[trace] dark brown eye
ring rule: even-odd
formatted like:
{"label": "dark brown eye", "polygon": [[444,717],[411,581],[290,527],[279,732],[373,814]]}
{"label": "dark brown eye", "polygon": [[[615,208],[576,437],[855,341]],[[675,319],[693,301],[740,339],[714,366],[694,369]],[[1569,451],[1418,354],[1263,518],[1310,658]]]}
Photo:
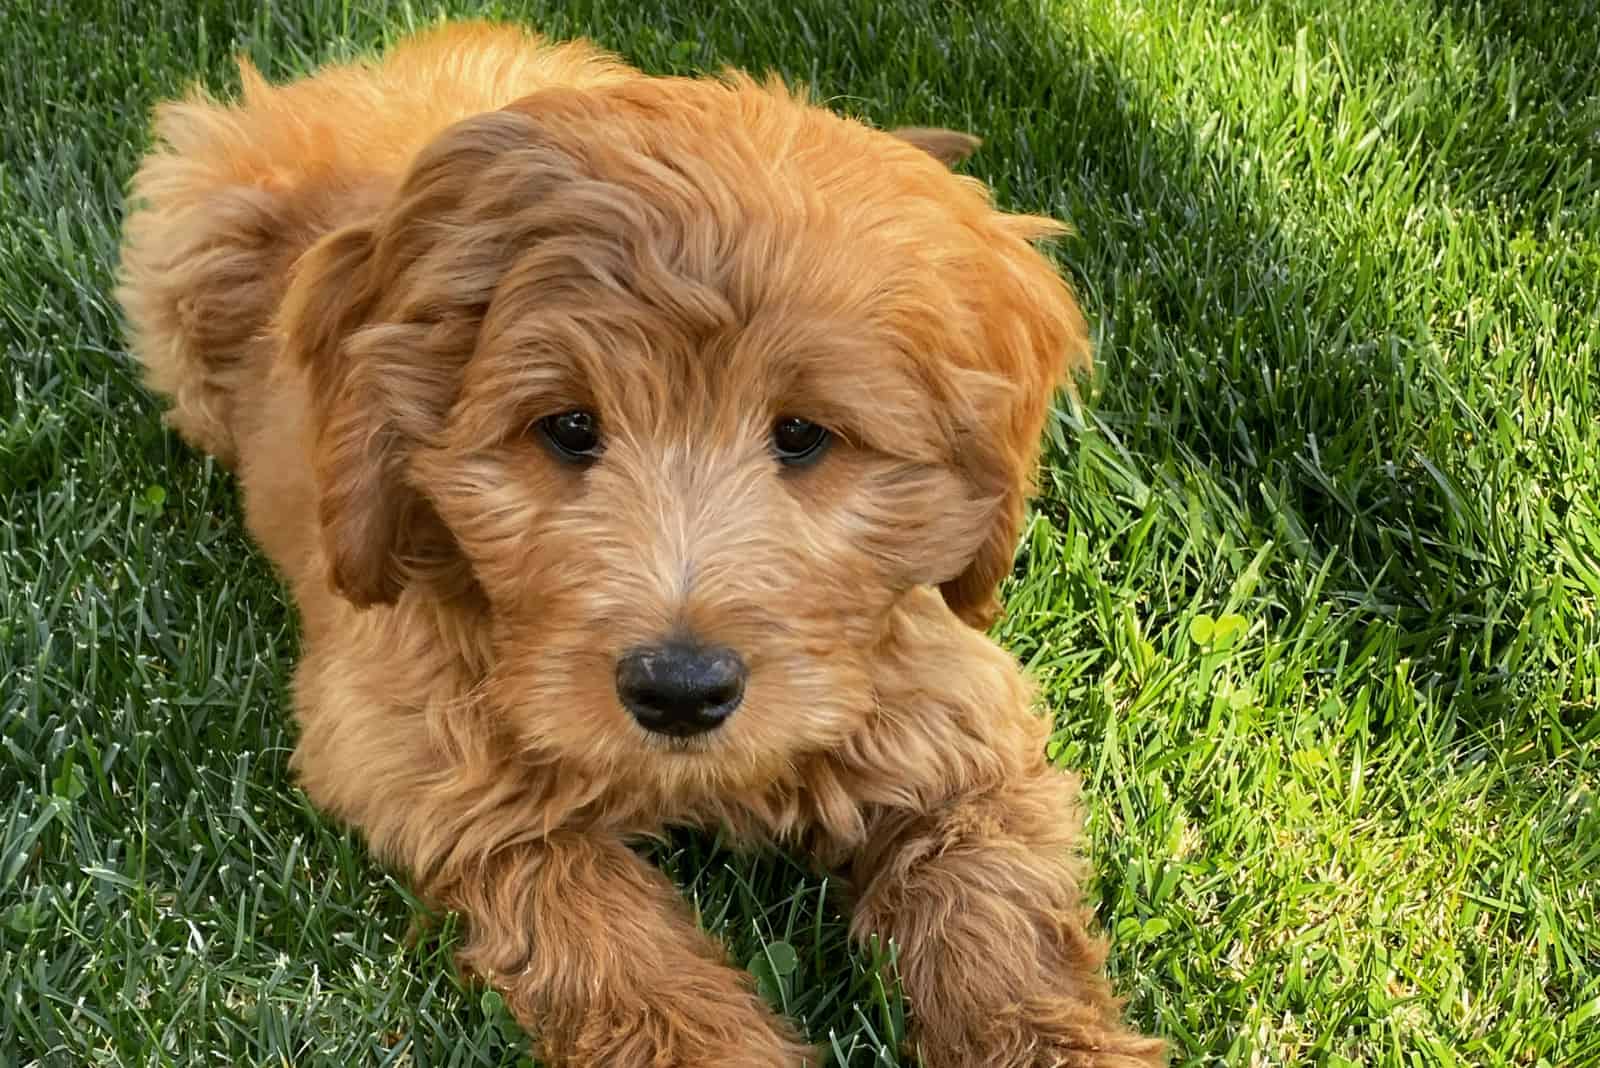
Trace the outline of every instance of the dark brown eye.
{"label": "dark brown eye", "polygon": [[822,426],[798,417],[784,417],[776,421],[772,433],[772,447],[778,459],[786,465],[797,466],[812,462],[821,455],[831,438],[830,432]]}
{"label": "dark brown eye", "polygon": [[593,413],[585,410],[574,410],[546,417],[537,424],[544,437],[559,454],[568,459],[586,461],[596,459],[601,451],[601,445],[598,420]]}

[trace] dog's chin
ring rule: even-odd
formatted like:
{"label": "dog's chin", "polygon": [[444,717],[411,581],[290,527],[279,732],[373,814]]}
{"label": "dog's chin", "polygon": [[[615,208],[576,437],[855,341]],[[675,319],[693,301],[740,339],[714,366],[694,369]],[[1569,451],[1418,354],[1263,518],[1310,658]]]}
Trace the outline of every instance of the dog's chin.
{"label": "dog's chin", "polygon": [[735,723],[704,733],[682,738],[637,729],[635,745],[635,770],[665,795],[684,802],[712,797],[732,797],[764,790],[793,766],[795,753],[776,752],[751,744],[751,739],[740,734]]}
{"label": "dog's chin", "polygon": [[649,751],[667,758],[686,760],[699,756],[713,755],[726,746],[722,728],[710,732],[688,736],[676,736],[661,734],[641,729],[638,733],[642,739],[643,746]]}

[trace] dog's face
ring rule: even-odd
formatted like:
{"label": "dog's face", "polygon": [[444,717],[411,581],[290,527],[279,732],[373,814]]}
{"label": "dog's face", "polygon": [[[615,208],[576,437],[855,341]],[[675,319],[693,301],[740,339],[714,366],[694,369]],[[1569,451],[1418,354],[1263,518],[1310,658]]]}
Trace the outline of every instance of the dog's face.
{"label": "dog's face", "polygon": [[1050,224],[992,211],[983,190],[933,159],[953,142],[927,130],[897,139],[750,83],[646,79],[599,91],[551,90],[449,130],[419,158],[379,212],[327,237],[301,261],[283,313],[287,344],[311,375],[324,546],[334,587],[359,605],[392,600],[442,566],[468,575],[486,610],[495,655],[486,691],[521,745],[612,779],[645,777],[664,787],[752,787],[807,754],[839,744],[873,709],[873,666],[892,607],[913,587],[937,585],[962,619],[983,623],[1010,560],[1047,403],[1066,370],[1088,360],[1080,316],[1054,271],[1027,243]]}

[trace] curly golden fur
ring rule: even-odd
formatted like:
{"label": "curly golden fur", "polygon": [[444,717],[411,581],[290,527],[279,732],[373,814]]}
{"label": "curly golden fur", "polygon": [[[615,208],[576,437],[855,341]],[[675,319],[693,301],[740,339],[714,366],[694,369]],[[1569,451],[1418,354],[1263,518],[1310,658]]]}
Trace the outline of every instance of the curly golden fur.
{"label": "curly golden fur", "polygon": [[[1029,241],[1057,230],[1051,221],[996,212],[981,184],[948,172],[975,142],[945,130],[879,132],[816,107],[776,83],[645,77],[583,43],[550,45],[517,29],[466,23],[412,38],[384,56],[272,87],[244,64],[242,100],[226,105],[200,94],[158,110],[158,143],[135,177],[120,291],[137,351],[179,434],[237,469],[249,528],[290,584],[305,627],[296,679],[297,771],[310,797],[470,924],[462,964],[498,987],[552,1064],[705,1068],[817,1062],[692,919],[669,883],[627,845],[668,825],[720,826],[745,841],[783,843],[851,876],[856,936],[894,939],[922,1063],[941,1066],[1146,1066],[1162,1062],[1161,1044],[1125,1029],[1083,900],[1075,781],[1043,760],[1044,726],[1017,665],[982,633],[1012,555],[1051,393],[1089,359],[1083,323],[1066,287]],[[721,727],[680,738],[645,729],[618,698],[619,657],[674,636],[733,650],[748,668],[741,704]],[[808,419],[833,435],[815,464],[780,464],[770,437],[783,418]],[[597,419],[604,451],[564,456],[539,428],[577,409]]]}

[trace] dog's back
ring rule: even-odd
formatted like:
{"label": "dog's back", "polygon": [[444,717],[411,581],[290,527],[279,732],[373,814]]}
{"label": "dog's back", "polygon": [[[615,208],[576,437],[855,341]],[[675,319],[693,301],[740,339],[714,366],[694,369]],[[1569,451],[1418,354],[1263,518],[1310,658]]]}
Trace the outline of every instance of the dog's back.
{"label": "dog's back", "polygon": [[247,61],[241,60],[242,100],[221,104],[197,89],[188,99],[157,108],[154,145],[133,180],[124,237],[119,298],[128,316],[134,347],[152,388],[172,399],[169,422],[190,442],[232,465],[253,404],[239,404],[261,380],[277,349],[270,327],[295,261],[319,236],[358,213],[351,204],[371,197],[375,204],[420,148],[450,124],[547,87],[606,85],[635,75],[623,65],[583,43],[548,46],[516,29],[480,24],[458,24],[414,38],[386,54],[380,63],[360,62],[323,69],[310,78],[282,86],[269,86]]}

